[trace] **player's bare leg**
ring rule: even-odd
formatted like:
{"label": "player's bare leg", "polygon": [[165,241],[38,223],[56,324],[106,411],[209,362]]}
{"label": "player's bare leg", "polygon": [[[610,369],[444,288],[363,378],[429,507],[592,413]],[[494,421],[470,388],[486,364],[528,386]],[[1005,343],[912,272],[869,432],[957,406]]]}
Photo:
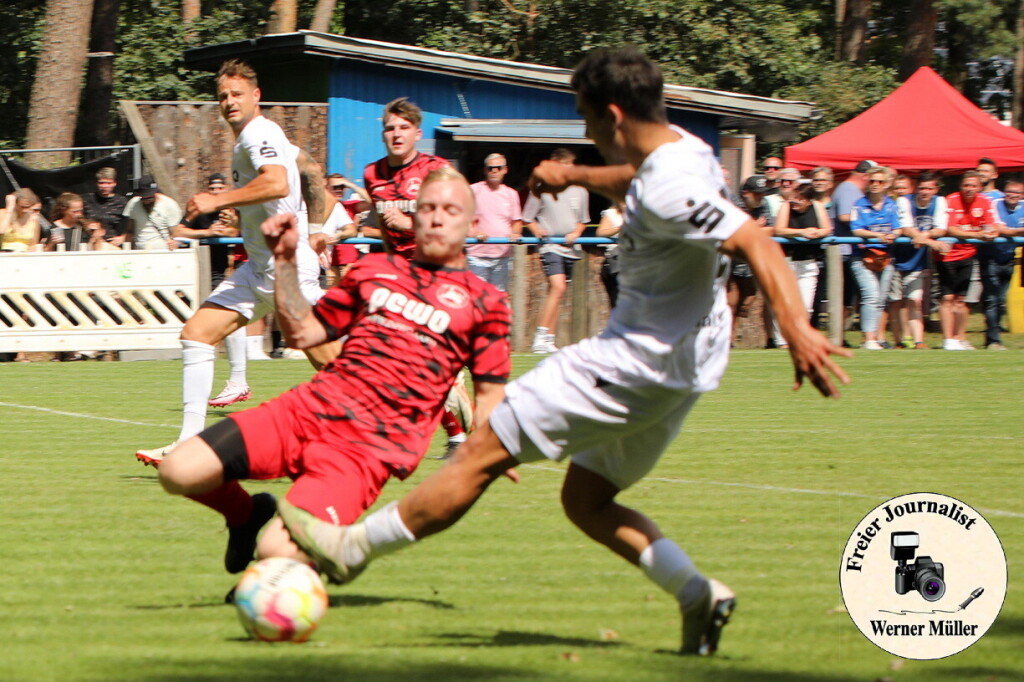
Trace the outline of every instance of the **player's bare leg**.
{"label": "player's bare leg", "polygon": [[202,431],[205,426],[208,402],[213,384],[215,353],[215,346],[233,332],[246,324],[246,318],[235,311],[210,303],[204,303],[186,323],[181,333],[182,355],[183,359],[182,386],[183,413],[181,430],[176,441],[164,447],[137,451],[136,458],[146,464],[159,466],[163,458],[176,446]]}
{"label": "player's bare leg", "polygon": [[180,444],[165,457],[159,468],[160,483],[169,494],[186,496],[223,515],[230,534],[225,555],[225,568],[230,573],[237,573],[243,570],[253,558],[259,531],[276,512],[275,498],[267,492],[251,496],[234,480],[225,482],[223,463],[207,442],[197,435]]}
{"label": "player's bare leg", "polygon": [[639,565],[647,577],[677,600],[683,619],[681,654],[711,655],[716,650],[722,627],[727,623],[735,604],[735,597],[727,587],[715,580],[709,580],[700,574],[693,562],[681,548],[663,535],[654,522],[639,511],[624,506],[615,501],[620,489],[600,475],[574,463],[570,463],[562,491],[562,505],[569,519],[589,536],[634,565]]}
{"label": "player's bare leg", "polygon": [[457,522],[496,479],[519,463],[508,453],[489,425],[485,424],[475,431],[444,467],[418,485],[398,503],[393,503],[367,516],[362,522],[349,526],[340,526],[329,524],[283,500],[279,506],[280,514],[293,539],[335,583],[347,583],[355,579],[371,560],[391,553],[427,536],[440,532]]}

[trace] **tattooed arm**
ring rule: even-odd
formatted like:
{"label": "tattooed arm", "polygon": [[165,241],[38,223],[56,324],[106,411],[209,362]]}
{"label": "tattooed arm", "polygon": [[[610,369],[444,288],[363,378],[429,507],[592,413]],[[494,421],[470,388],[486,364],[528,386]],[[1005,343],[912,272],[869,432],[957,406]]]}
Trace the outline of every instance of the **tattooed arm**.
{"label": "tattooed arm", "polygon": [[262,223],[261,228],[265,239],[274,256],[275,264],[275,303],[278,321],[290,347],[300,349],[312,348],[330,340],[327,331],[319,320],[312,312],[312,308],[303,295],[299,285],[296,258],[296,249],[298,241],[297,221],[293,214],[278,214],[270,217]]}
{"label": "tattooed arm", "polygon": [[300,176],[302,197],[307,206],[308,220],[311,225],[321,224],[327,220],[337,202],[336,198],[324,186],[320,165],[304,150],[300,150],[296,161]]}

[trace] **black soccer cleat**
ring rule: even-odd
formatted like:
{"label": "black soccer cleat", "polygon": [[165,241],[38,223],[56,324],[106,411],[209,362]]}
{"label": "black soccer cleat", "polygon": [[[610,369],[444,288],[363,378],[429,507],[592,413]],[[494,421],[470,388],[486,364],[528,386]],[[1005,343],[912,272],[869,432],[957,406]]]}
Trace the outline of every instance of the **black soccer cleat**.
{"label": "black soccer cleat", "polygon": [[253,496],[253,507],[249,520],[240,526],[228,527],[229,535],[224,562],[225,567],[228,572],[233,574],[242,572],[253,559],[256,548],[258,535],[263,526],[275,515],[277,508],[276,499],[269,493],[259,493]]}

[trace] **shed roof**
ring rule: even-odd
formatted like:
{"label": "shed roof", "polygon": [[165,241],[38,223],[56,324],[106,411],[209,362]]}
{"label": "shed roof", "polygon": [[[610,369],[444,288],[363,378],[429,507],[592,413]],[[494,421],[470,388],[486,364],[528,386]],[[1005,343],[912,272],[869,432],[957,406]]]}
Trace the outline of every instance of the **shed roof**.
{"label": "shed roof", "polygon": [[[193,68],[213,70],[225,59],[235,57],[257,60],[273,56],[302,55],[342,58],[459,76],[566,92],[570,92],[571,71],[567,69],[470,55],[305,30],[299,32],[262,36],[244,41],[225,43],[190,49],[185,52],[185,64]],[[670,107],[722,116],[720,127],[742,127],[766,123],[796,124],[811,119],[814,105],[807,102],[769,98],[679,85],[668,84],[665,88],[666,103]]]}

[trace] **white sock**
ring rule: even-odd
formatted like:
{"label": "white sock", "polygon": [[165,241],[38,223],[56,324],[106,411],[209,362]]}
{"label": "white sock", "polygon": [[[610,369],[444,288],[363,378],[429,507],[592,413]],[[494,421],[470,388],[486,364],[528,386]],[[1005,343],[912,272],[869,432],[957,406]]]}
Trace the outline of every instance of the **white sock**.
{"label": "white sock", "polygon": [[194,341],[182,340],[183,372],[182,396],[184,405],[182,427],[178,440],[180,442],[197,434],[204,429],[207,405],[213,385],[215,349],[212,345]]}
{"label": "white sock", "polygon": [[233,332],[229,335],[224,340],[230,367],[229,381],[241,385],[247,385],[247,380],[246,371],[247,367],[246,348],[247,341],[246,328],[242,327]]}
{"label": "white sock", "polygon": [[652,543],[641,552],[639,559],[640,566],[649,579],[677,599],[684,610],[704,594],[708,581],[700,574],[692,560],[678,545],[668,538],[662,538]]}
{"label": "white sock", "polygon": [[263,345],[264,340],[262,335],[253,335],[251,336],[247,336],[247,352],[254,354],[260,354],[264,352]]}
{"label": "white sock", "polygon": [[549,330],[545,327],[537,326],[535,334],[535,342],[543,342],[547,338]]}
{"label": "white sock", "polygon": [[[377,558],[394,552],[416,541],[415,537],[404,524],[399,513],[397,502],[393,502],[369,515],[362,522],[366,530],[366,537],[370,546],[370,558]],[[348,556],[349,551],[357,548],[350,548],[346,543],[346,561],[351,565],[359,565],[361,561],[348,561],[360,558]]]}

